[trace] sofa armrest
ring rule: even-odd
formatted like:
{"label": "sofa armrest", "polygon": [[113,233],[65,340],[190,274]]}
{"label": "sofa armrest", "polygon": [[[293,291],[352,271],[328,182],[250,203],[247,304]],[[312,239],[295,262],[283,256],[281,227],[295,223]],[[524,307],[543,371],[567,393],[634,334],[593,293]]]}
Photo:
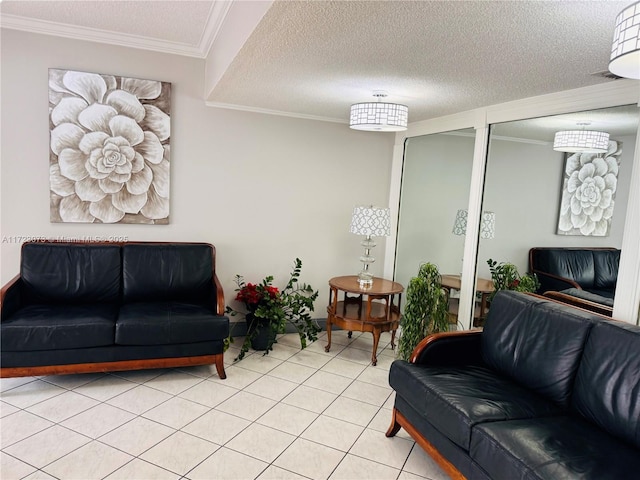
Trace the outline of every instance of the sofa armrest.
{"label": "sofa armrest", "polygon": [[222,285],[214,271],[213,274],[213,278],[214,286],[216,293],[216,315],[224,315],[225,309],[225,305],[224,294]]}
{"label": "sofa armrest", "polygon": [[548,291],[559,291],[573,288],[582,289],[582,287],[575,281],[569,278],[563,277],[533,269],[532,273],[536,274],[541,285],[539,291],[541,293]]}
{"label": "sofa armrest", "polygon": [[418,364],[441,365],[478,365],[483,363],[481,353],[481,336],[482,330],[469,330],[465,331],[446,332],[429,335],[420,342],[413,351],[409,361],[411,363]]}
{"label": "sofa armrest", "polygon": [[20,275],[18,274],[6,284],[2,288],[0,292],[0,317],[2,321],[9,317],[20,308],[21,304],[20,286],[22,282]]}

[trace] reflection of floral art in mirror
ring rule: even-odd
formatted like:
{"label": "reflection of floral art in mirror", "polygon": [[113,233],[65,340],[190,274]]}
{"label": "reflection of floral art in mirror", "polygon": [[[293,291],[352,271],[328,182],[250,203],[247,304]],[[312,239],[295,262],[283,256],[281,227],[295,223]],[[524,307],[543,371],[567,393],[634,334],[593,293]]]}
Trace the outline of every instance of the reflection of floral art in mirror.
{"label": "reflection of floral art in mirror", "polygon": [[50,216],[51,222],[169,224],[170,139],[170,83],[49,68],[50,176]]}
{"label": "reflection of floral art in mirror", "polygon": [[610,141],[607,152],[603,154],[593,153],[578,153],[568,154],[565,163],[563,186],[557,231],[557,235],[605,236],[609,235],[614,208],[618,174],[622,149],[622,142]]}

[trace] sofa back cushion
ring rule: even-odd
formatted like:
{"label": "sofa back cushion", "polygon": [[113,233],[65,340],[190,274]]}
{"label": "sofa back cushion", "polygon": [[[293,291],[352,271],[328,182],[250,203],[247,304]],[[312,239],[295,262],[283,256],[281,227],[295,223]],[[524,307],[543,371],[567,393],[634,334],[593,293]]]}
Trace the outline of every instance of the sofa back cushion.
{"label": "sofa back cushion", "polygon": [[593,322],[597,321],[595,316],[574,308],[521,293],[501,290],[493,299],[482,335],[482,355],[485,362],[492,368],[567,409],[570,403],[571,390],[585,342]]}
{"label": "sofa back cushion", "polygon": [[532,253],[532,269],[558,276],[571,279],[578,283],[582,288],[589,288],[593,287],[595,274],[594,261],[592,250],[586,249],[550,248],[535,249]]}
{"label": "sofa back cushion", "polygon": [[123,262],[123,289],[125,302],[150,301],[178,301],[211,304],[213,285],[213,250],[211,245],[196,243],[157,243],[130,243],[123,246],[122,252]]}
{"label": "sofa back cushion", "polygon": [[24,243],[21,253],[21,274],[24,298],[27,303],[110,303],[119,301],[121,290],[121,264],[120,247],[116,245],[71,243]]}
{"label": "sofa back cushion", "polygon": [[620,250],[593,250],[594,266],[595,275],[594,282],[594,287],[598,289],[615,289],[617,280],[620,255]]}
{"label": "sofa back cushion", "polygon": [[575,382],[572,406],[582,415],[613,435],[623,439],[640,448],[640,327],[613,321],[595,325],[586,344]]}

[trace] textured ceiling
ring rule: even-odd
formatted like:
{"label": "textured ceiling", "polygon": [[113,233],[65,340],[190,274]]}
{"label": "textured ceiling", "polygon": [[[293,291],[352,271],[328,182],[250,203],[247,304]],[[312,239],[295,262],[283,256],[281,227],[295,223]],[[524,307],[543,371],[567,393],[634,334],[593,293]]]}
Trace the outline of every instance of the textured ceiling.
{"label": "textured ceiling", "polygon": [[395,1],[320,1],[316,2],[278,2],[274,3],[209,97],[211,101],[346,120],[350,103],[373,100],[372,91],[380,89],[390,92],[387,100],[408,105],[410,122],[517,99],[611,81],[591,73],[607,70],[615,17],[629,1],[426,1],[413,2]]}
{"label": "textured ceiling", "polygon": [[[493,104],[611,81],[592,73],[606,71],[616,15],[633,0],[545,1],[315,1],[275,1],[252,33],[243,39],[243,46],[205,100],[214,105],[346,122],[351,103],[373,100],[373,90],[387,90],[387,101],[408,104],[410,123]],[[231,2],[225,1],[30,1],[4,0],[0,5],[2,26],[46,33],[205,57]],[[241,2],[247,8],[259,2]]]}

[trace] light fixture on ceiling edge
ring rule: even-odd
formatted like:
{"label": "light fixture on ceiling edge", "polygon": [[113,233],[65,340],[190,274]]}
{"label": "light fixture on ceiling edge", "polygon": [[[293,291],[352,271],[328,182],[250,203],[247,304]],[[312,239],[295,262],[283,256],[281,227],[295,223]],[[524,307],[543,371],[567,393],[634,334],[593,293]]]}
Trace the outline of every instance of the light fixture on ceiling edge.
{"label": "light fixture on ceiling edge", "polygon": [[[589,130],[568,130],[566,131],[560,131],[555,134],[553,148],[556,151],[575,153],[605,153],[608,151],[609,139],[609,133]],[[587,122],[577,124],[585,126],[590,124]]]}
{"label": "light fixture on ceiling edge", "polygon": [[408,107],[400,104],[381,102],[380,99],[386,97],[388,93],[381,91],[374,91],[373,96],[378,98],[378,102],[368,102],[353,104],[350,111],[350,128],[357,130],[370,131],[379,131],[392,132],[403,131],[407,129],[408,115]]}
{"label": "light fixture on ceiling edge", "polygon": [[640,79],[640,2],[637,2],[623,9],[616,18],[609,68],[610,72],[618,76],[631,79]]}

